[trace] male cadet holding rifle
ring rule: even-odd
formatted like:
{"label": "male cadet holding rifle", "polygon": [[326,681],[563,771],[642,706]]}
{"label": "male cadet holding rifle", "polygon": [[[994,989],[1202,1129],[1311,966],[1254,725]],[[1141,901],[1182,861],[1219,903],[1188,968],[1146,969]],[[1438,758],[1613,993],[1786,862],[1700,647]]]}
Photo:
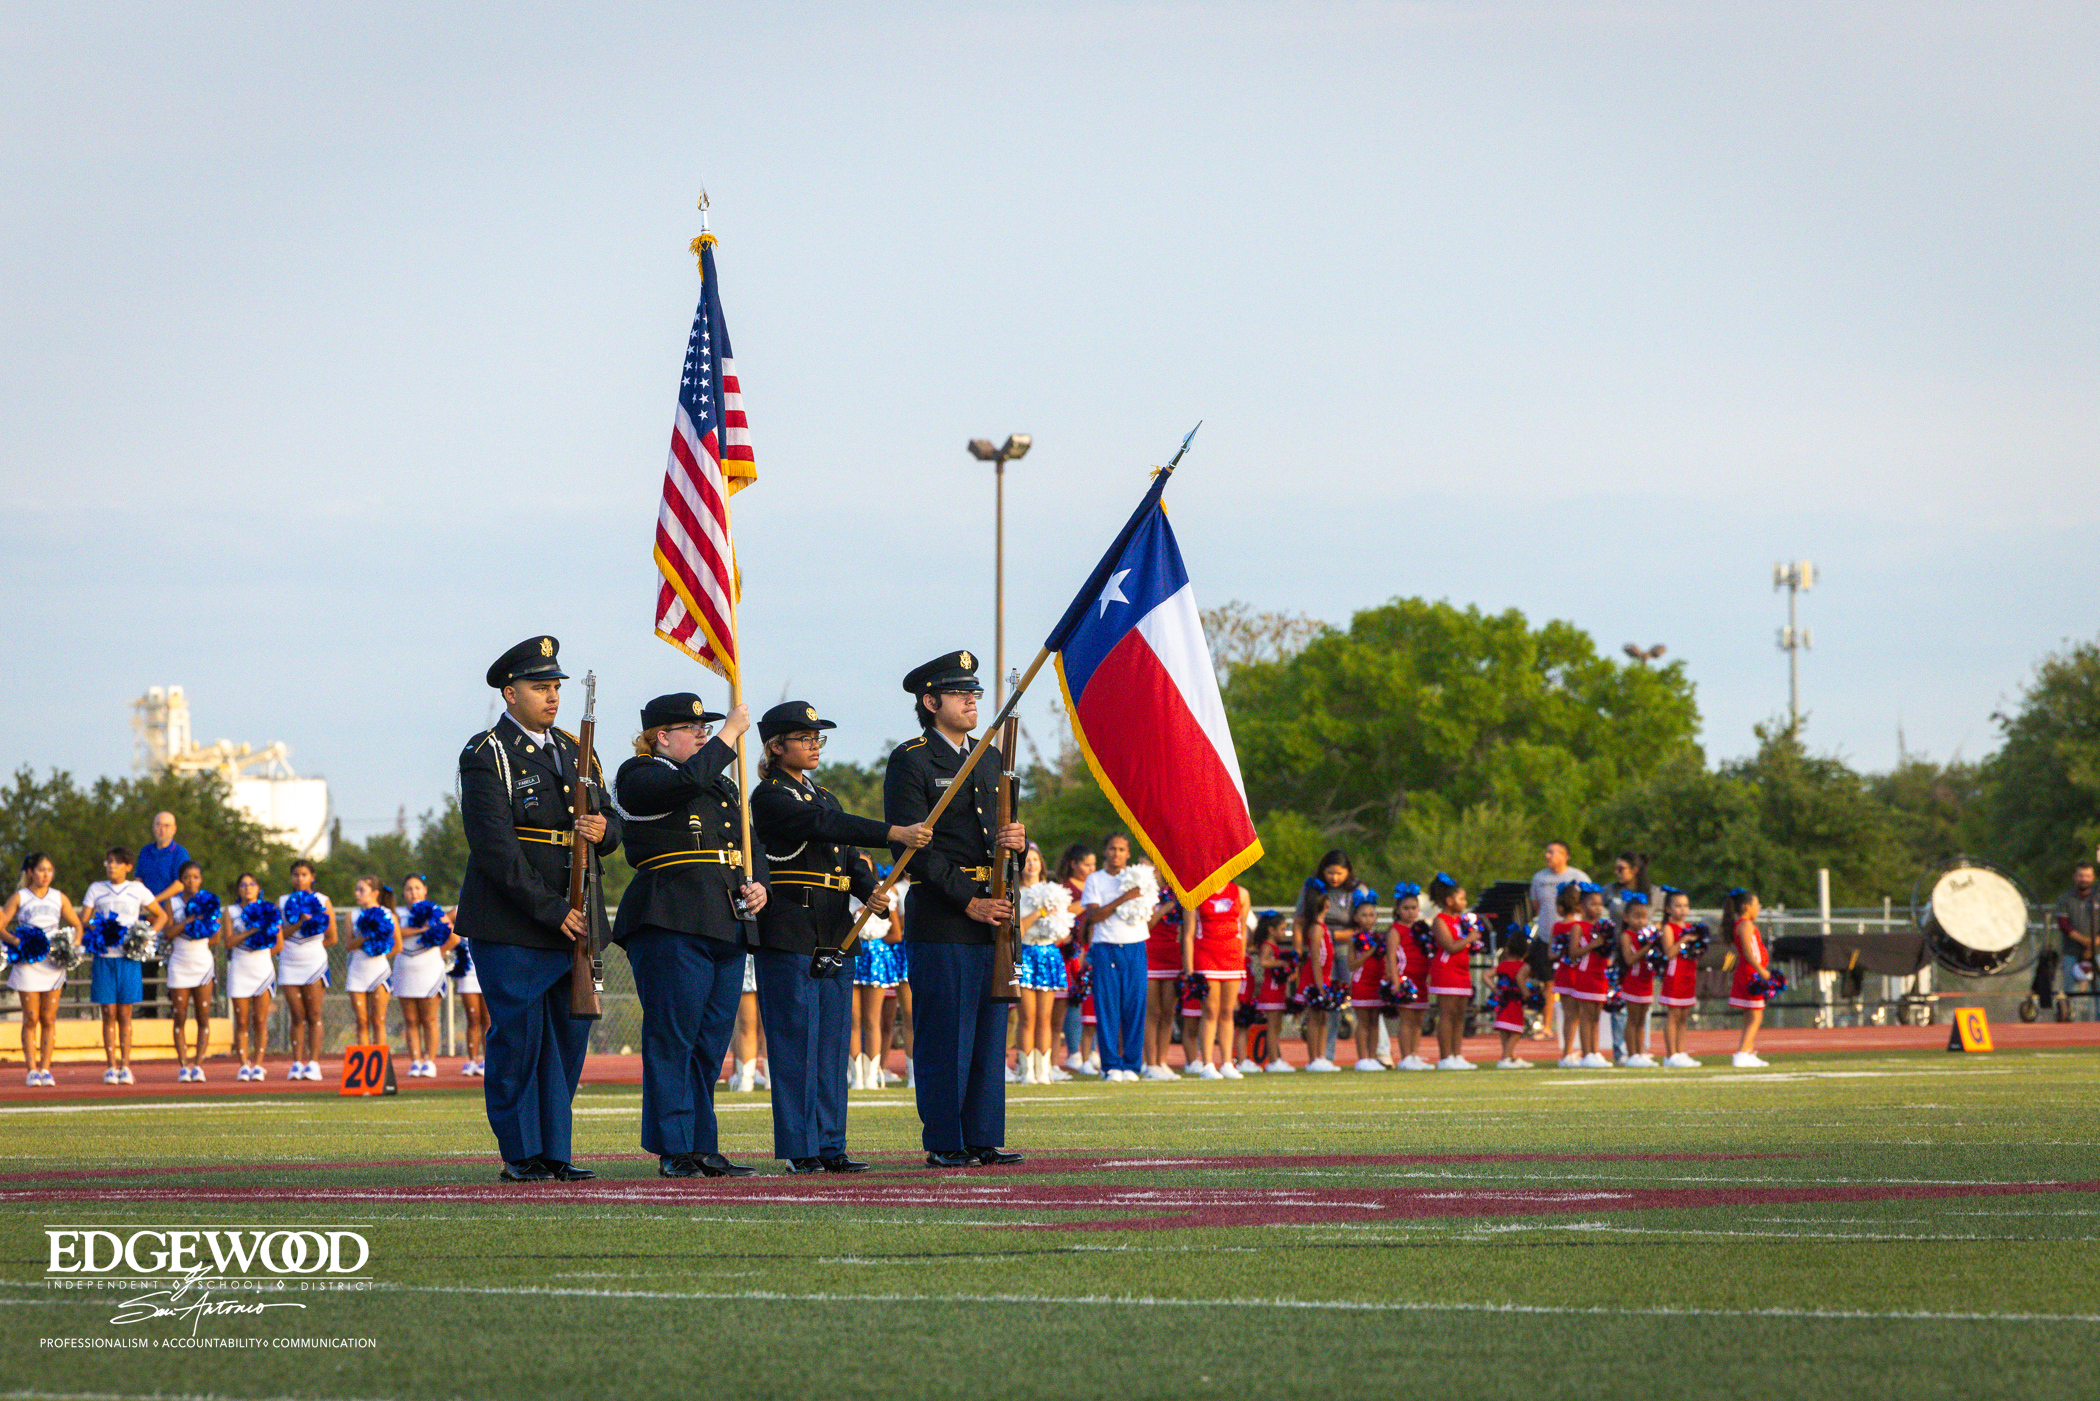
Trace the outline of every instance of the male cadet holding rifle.
{"label": "male cadet holding rifle", "polygon": [[[1018,1164],[1023,1155],[1003,1150],[1007,1003],[992,1001],[994,925],[1012,918],[1011,901],[993,901],[988,893],[995,850],[1022,852],[1027,844],[1023,824],[997,825],[997,784],[1004,758],[991,746],[934,827],[932,841],[914,859],[904,921],[914,1002],[916,1096],[929,1168]],[[924,822],[968,757],[982,689],[971,652],[957,651],[913,669],[904,680],[923,734],[897,747],[889,759],[884,788],[885,819],[892,827],[909,828]],[[901,856],[905,845],[893,842],[892,851]]]}
{"label": "male cadet holding rifle", "polygon": [[603,855],[618,847],[622,833],[617,816],[571,813],[569,793],[583,763],[593,784],[601,781],[597,756],[582,756],[576,737],[554,727],[563,678],[556,639],[536,636],[513,647],[489,667],[485,680],[502,694],[506,711],[493,727],[468,742],[458,765],[460,805],[469,854],[460,890],[457,926],[470,940],[489,1017],[484,1088],[487,1116],[498,1141],[505,1182],[586,1181],[597,1175],[571,1163],[571,1110],[592,1024],[569,1017],[573,943],[604,923],[602,904],[572,911],[568,891],[572,836],[579,833]]}

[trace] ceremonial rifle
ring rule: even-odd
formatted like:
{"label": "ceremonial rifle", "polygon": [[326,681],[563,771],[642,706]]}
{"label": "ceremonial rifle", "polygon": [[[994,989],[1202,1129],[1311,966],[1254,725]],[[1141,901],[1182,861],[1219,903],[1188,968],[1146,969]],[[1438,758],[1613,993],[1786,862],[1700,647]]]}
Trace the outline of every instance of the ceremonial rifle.
{"label": "ceremonial rifle", "polygon": [[569,909],[586,913],[586,932],[573,940],[569,1017],[575,1020],[601,1019],[602,965],[597,952],[597,922],[593,915],[599,883],[599,864],[595,846],[582,835],[580,819],[592,811],[590,772],[594,750],[595,710],[595,673],[587,672],[585,680],[585,711],[579,731],[578,771],[571,790],[570,809],[578,824],[572,835],[569,889]]}
{"label": "ceremonial rifle", "polygon": [[[1009,915],[994,926],[991,1000],[997,1002],[1018,1002],[1018,921],[1017,900],[1023,853],[995,850],[990,899],[1010,903]],[[1000,729],[1000,745],[1003,762],[997,785],[996,828],[1003,828],[1014,821],[1014,792],[1018,718],[1009,711]],[[1008,684],[1017,684],[1016,676]]]}

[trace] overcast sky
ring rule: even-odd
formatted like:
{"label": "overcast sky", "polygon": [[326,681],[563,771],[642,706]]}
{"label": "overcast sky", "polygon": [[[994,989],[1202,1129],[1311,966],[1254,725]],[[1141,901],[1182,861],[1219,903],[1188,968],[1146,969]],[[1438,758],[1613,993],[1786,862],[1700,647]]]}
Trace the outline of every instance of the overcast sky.
{"label": "overcast sky", "polygon": [[[613,752],[650,694],[726,688],[651,636],[653,515],[697,280],[685,250],[704,183],[761,478],[735,501],[753,702],[803,697],[840,722],[834,755],[865,760],[907,727],[902,672],[949,648],[992,652],[991,479],[964,442],[1032,431],[1037,448],[1009,474],[1008,658],[1024,664],[1140,492],[1191,423],[1206,424],[1169,498],[1198,595],[1331,620],[1400,594],[1573,620],[1606,648],[1663,641],[1696,682],[1709,754],[1735,756],[1787,701],[1773,562],[1812,557],[1825,576],[1803,601],[1810,742],[1876,768],[1911,750],[1978,757],[2040,655],[2096,630],[2100,8],[2077,4],[1301,4],[0,6],[0,475],[8,492],[13,684],[0,690],[0,764],[126,772],[128,701],[156,682],[187,686],[199,739],[285,740],[357,837],[440,800],[461,743],[489,718],[486,663],[522,636],[553,632],[572,671],[596,668]],[[1023,713],[1047,743],[1049,690]]]}

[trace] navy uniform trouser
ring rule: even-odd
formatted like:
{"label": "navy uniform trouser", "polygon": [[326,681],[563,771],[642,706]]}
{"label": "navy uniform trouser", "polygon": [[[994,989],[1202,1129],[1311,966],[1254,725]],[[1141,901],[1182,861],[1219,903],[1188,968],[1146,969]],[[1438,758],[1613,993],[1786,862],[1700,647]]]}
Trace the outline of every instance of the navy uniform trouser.
{"label": "navy uniform trouser", "polygon": [[658,1156],[715,1153],[720,1149],[712,1095],[735,1024],[742,991],[746,951],[743,946],[646,925],[624,942],[642,1011],[643,1091],[641,1145]]}
{"label": "navy uniform trouser", "polygon": [[487,1116],[505,1162],[518,1162],[539,1156],[563,1162],[571,1161],[571,1109],[586,1052],[591,1023],[568,1017],[572,955],[566,949],[545,949],[477,940],[472,951],[489,1017],[485,1046],[484,1092]]}
{"label": "navy uniform trouser", "polygon": [[910,984],[913,994],[913,1065],[924,1148],[934,1152],[953,1152],[968,1147],[997,1147],[1004,1143],[1005,1059],[1008,1004],[991,1001],[993,953],[991,945],[912,942],[910,946]]}
{"label": "navy uniform trouser", "polygon": [[762,948],[754,953],[760,1013],[765,1032],[774,1132],[774,1157],[788,1160],[844,1154],[845,1146],[852,991],[850,962],[835,976],[820,979],[809,977],[810,955]]}

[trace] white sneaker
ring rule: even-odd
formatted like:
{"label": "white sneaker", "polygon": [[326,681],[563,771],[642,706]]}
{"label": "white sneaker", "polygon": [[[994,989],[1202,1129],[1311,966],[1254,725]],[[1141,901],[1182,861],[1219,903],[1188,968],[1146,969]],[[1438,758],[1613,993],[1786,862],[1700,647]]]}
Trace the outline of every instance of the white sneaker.
{"label": "white sneaker", "polygon": [[1218,1078],[1229,1080],[1243,1080],[1245,1075],[1240,1066],[1227,1061],[1218,1071]]}
{"label": "white sneaker", "polygon": [[1226,1078],[1221,1069],[1207,1062],[1199,1064],[1198,1078],[1208,1081],[1217,1081]]}
{"label": "white sneaker", "polygon": [[469,1058],[462,1061],[458,1074],[463,1078],[470,1077],[475,1074],[475,1062]]}
{"label": "white sneaker", "polygon": [[40,1084],[45,1087],[56,1087],[56,1082],[53,1072],[47,1070],[40,1072]]}
{"label": "white sneaker", "polygon": [[1005,1068],[1004,1079],[1008,1085],[1024,1083],[1021,1073],[1010,1064]]}
{"label": "white sneaker", "polygon": [[1190,1062],[1185,1064],[1181,1075],[1186,1078],[1203,1078],[1202,1070],[1207,1067],[1207,1062]]}
{"label": "white sneaker", "polygon": [[1614,1069],[1613,1063],[1599,1052],[1593,1052],[1583,1056],[1578,1063],[1579,1068],[1590,1069]]}
{"label": "white sneaker", "polygon": [[118,1073],[114,1066],[105,1069],[105,1073],[103,1079],[104,1083],[110,1085],[114,1085],[118,1083]]}
{"label": "white sneaker", "polygon": [[1168,1083],[1175,1082],[1180,1078],[1163,1065],[1157,1065],[1146,1068],[1142,1078],[1152,1082],[1163,1082]]}
{"label": "white sneaker", "polygon": [[1072,1081],[1075,1077],[1071,1071],[1063,1067],[1053,1066],[1050,1072],[1050,1083],[1064,1083]]}
{"label": "white sneaker", "polygon": [[1083,1063],[1082,1069],[1085,1073],[1099,1077],[1103,1076],[1102,1062],[1098,1053],[1087,1058]]}
{"label": "white sneaker", "polygon": [[1658,1068],[1658,1062],[1650,1055],[1646,1053],[1639,1053],[1626,1059],[1623,1063],[1626,1067],[1637,1068]]}
{"label": "white sneaker", "polygon": [[1340,1067],[1323,1056],[1310,1060],[1305,1070],[1310,1072],[1323,1073],[1338,1072]]}
{"label": "white sneaker", "polygon": [[1061,1068],[1072,1075],[1084,1073],[1089,1073],[1088,1064],[1075,1051],[1067,1056],[1061,1064]]}
{"label": "white sneaker", "polygon": [[1354,1062],[1354,1069],[1361,1072],[1374,1072],[1383,1071],[1388,1068],[1384,1063],[1374,1058],[1360,1058]]}
{"label": "white sneaker", "polygon": [[1697,1068],[1702,1064],[1682,1051],[1668,1055],[1660,1064],[1666,1068]]}
{"label": "white sneaker", "polygon": [[1496,1068],[1503,1070],[1523,1070],[1529,1068],[1529,1063],[1519,1058],[1504,1058],[1496,1061]]}
{"label": "white sneaker", "polygon": [[1765,1068],[1769,1063],[1751,1052],[1737,1052],[1732,1059],[1732,1064],[1738,1068]]}
{"label": "white sneaker", "polygon": [[1262,1073],[1264,1067],[1259,1063],[1254,1061],[1250,1058],[1244,1058],[1237,1064],[1236,1069],[1240,1072],[1240,1076],[1235,1078],[1242,1078],[1248,1074]]}
{"label": "white sneaker", "polygon": [[1296,1073],[1297,1068],[1280,1058],[1268,1062],[1263,1068],[1265,1073]]}
{"label": "white sneaker", "polygon": [[204,1083],[206,1080],[206,1074],[203,1066],[200,1064],[192,1067],[192,1083]]}
{"label": "white sneaker", "polygon": [[766,1067],[764,1062],[754,1063],[753,1072],[754,1089],[770,1089],[770,1083]]}
{"label": "white sneaker", "polygon": [[26,1073],[25,1084],[26,1087],[38,1087],[41,1083],[41,1076],[39,1071],[31,1070]]}
{"label": "white sneaker", "polygon": [[118,1072],[118,1083],[125,1085],[135,1084],[134,1074],[128,1066],[121,1068]]}
{"label": "white sneaker", "polygon": [[1559,1068],[1573,1069],[1582,1067],[1581,1057],[1572,1054],[1561,1057],[1556,1063]]}
{"label": "white sneaker", "polygon": [[251,1078],[251,1067],[243,1063],[239,1069],[236,1076],[237,1081],[242,1082],[248,1082]]}
{"label": "white sneaker", "polygon": [[1403,1058],[1397,1065],[1398,1069],[1404,1071],[1429,1071],[1435,1069],[1434,1065],[1421,1058],[1418,1054],[1412,1054]]}
{"label": "white sneaker", "polygon": [[1448,1068],[1460,1070],[1471,1070],[1479,1068],[1460,1054],[1451,1058],[1453,1064]]}

